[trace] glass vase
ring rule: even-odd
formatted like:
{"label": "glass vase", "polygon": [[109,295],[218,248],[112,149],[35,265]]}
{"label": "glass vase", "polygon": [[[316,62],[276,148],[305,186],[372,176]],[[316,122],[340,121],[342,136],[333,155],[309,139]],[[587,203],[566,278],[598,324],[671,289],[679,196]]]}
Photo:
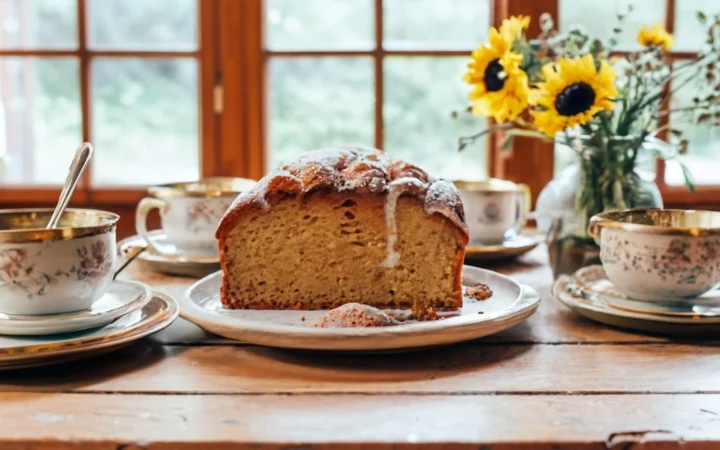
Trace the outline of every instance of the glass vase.
{"label": "glass vase", "polygon": [[651,143],[632,136],[600,138],[583,137],[574,140],[571,145],[577,156],[576,161],[544,189],[539,198],[536,212],[539,227],[547,232],[550,261],[554,276],[573,273],[580,268],[592,264],[599,264],[599,248],[587,231],[590,218],[596,214],[609,210],[636,208],[662,208],[662,198],[655,181],[655,151],[648,147]]}

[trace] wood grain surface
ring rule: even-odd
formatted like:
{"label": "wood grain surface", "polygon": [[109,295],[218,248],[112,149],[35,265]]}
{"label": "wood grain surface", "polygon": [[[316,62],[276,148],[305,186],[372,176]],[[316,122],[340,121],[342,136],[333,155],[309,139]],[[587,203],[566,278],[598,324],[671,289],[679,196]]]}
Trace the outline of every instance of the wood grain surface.
{"label": "wood grain surface", "polygon": [[[268,349],[213,336],[182,319],[158,335],[113,353],[70,365],[0,374],[0,449],[211,449],[260,448],[264,449],[403,448],[419,445],[429,448],[534,449],[706,449],[720,448],[720,347],[716,336],[688,342],[609,328],[577,317],[548,295],[552,279],[542,247],[516,261],[487,266],[537,288],[544,297],[539,311],[525,323],[496,336],[453,346],[406,353],[350,355]],[[140,279],[174,296],[180,296],[194,279],[157,275],[135,264],[122,277]]]}

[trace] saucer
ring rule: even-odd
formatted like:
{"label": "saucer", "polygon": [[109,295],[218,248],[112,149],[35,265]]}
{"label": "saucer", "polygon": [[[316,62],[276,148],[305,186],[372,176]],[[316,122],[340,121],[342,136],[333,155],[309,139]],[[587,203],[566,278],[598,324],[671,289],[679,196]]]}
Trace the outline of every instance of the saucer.
{"label": "saucer", "polygon": [[141,308],[127,314],[105,327],[68,334],[31,337],[26,336],[20,337],[0,336],[0,370],[18,369],[63,363],[111,351],[162,330],[172,323],[178,315],[179,309],[173,298],[158,292],[151,292],[150,301]]}
{"label": "saucer", "polygon": [[534,235],[518,235],[508,239],[501,244],[489,245],[483,245],[470,243],[466,249],[465,259],[470,262],[477,262],[490,261],[516,257],[528,252],[536,247],[544,240],[544,236],[536,234]]}
{"label": "saucer", "polygon": [[570,293],[574,288],[576,294],[600,302],[605,302],[612,307],[636,312],[674,316],[703,317],[720,316],[720,290],[713,290],[695,298],[679,298],[675,301],[648,301],[636,300],[628,297],[617,289],[607,277],[602,265],[593,265],[578,270],[574,275],[575,284],[569,284],[567,288]]}
{"label": "saucer", "polygon": [[149,286],[138,282],[117,280],[112,282],[107,292],[92,305],[91,309],[64,314],[48,315],[22,315],[0,314],[0,335],[20,335],[31,336],[66,333],[104,326],[114,321],[120,317],[142,307],[152,299],[152,292]]}
{"label": "saucer", "polygon": [[463,307],[438,320],[421,322],[413,321],[392,326],[364,328],[313,328],[315,321],[328,312],[321,310],[239,310],[225,309],[220,301],[221,271],[210,275],[192,285],[180,300],[182,317],[215,334],[249,343],[274,347],[314,350],[349,351],[370,351],[405,350],[443,345],[475,339],[494,334],[523,322],[537,309],[541,298],[535,290],[496,272],[468,266],[463,266],[463,285],[473,286],[479,283],[487,284],[493,291],[493,295],[488,299],[481,301],[465,297]]}
{"label": "saucer", "polygon": [[[581,316],[604,324],[622,328],[658,333],[686,335],[692,334],[701,335],[717,334],[720,330],[720,316],[711,314],[707,315],[667,313],[669,311],[662,313],[648,309],[644,310],[637,310],[618,307],[606,301],[604,297],[589,294],[578,284],[578,280],[574,276],[562,275],[552,285],[552,295],[559,301]],[[645,303],[635,301],[634,303]]]}
{"label": "saucer", "polygon": [[[180,249],[169,241],[161,230],[156,230],[149,233],[150,238],[156,246],[164,250],[167,254],[159,254],[148,248],[137,256],[137,260],[158,272],[170,274],[197,277],[206,275],[219,269],[219,256],[216,251],[211,251],[203,249]],[[123,255],[130,255],[134,249],[147,247],[146,242],[142,237],[135,235],[118,242],[118,248]]]}

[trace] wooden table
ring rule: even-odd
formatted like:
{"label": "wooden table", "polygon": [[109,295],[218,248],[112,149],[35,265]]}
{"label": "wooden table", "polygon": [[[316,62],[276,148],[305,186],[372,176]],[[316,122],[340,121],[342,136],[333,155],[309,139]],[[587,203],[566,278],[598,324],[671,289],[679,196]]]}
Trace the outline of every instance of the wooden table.
{"label": "wooden table", "polygon": [[[537,288],[544,296],[539,310],[528,322],[496,336],[459,345],[405,354],[363,355],[335,355],[262,348],[213,337],[181,319],[157,336],[112,354],[67,366],[0,375],[0,449],[183,449],[198,444],[207,449],[254,448],[404,448],[413,444],[454,449],[679,448],[720,448],[720,348],[716,342],[683,342],[616,330],[578,318],[548,295],[552,277],[541,247],[515,262],[491,267]],[[138,278],[178,297],[192,280],[155,275],[136,266],[124,276]]]}

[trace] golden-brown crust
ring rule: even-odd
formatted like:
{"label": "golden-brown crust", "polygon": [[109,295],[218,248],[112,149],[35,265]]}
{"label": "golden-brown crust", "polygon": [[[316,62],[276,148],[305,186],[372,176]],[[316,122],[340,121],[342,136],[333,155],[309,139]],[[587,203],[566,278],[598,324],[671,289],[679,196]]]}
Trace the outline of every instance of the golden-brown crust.
{"label": "golden-brown crust", "polygon": [[440,214],[454,224],[462,233],[466,244],[469,237],[462,204],[452,183],[445,180],[435,180],[420,168],[400,160],[395,161],[379,150],[352,147],[320,149],[308,152],[292,163],[284,165],[269,174],[257,183],[253,189],[238,196],[221,221],[216,233],[221,253],[224,245],[224,240],[237,223],[241,215],[251,208],[264,208],[281,198],[287,196],[307,196],[319,191],[332,192],[349,192],[381,195],[386,194],[392,183],[415,179],[422,188],[408,190],[402,194],[424,198],[426,211],[430,214]]}

